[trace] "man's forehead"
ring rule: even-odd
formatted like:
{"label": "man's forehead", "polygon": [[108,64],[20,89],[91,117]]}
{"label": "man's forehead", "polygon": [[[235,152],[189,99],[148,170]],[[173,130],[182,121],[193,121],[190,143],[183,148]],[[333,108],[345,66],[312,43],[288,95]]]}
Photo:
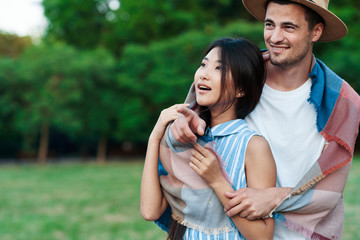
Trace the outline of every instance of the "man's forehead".
{"label": "man's forehead", "polygon": [[300,5],[291,3],[286,5],[270,2],[266,10],[265,21],[282,22],[298,22],[305,21],[305,9]]}
{"label": "man's forehead", "polygon": [[[267,6],[265,10],[266,14],[268,11],[275,10],[281,11],[290,10],[298,12],[296,13],[301,13],[305,15],[305,7],[300,4],[294,2],[290,2],[289,0],[289,3],[283,4],[278,3],[274,2],[270,2]],[[289,12],[289,14],[292,14],[294,12]]]}

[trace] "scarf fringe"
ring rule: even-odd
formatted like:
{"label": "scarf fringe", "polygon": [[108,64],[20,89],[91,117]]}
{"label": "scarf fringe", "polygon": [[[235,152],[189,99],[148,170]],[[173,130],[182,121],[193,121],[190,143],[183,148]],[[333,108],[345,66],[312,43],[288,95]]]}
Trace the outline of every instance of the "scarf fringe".
{"label": "scarf fringe", "polygon": [[289,197],[300,194],[301,193],[306,191],[312,187],[318,182],[323,179],[326,175],[325,175],[322,173],[317,176],[313,178],[292,192]]}
{"label": "scarf fringe", "polygon": [[326,176],[322,173],[317,176],[313,178],[295,190],[294,190],[277,205],[272,210],[266,217],[270,217],[272,218],[275,216],[273,215],[277,208],[286,200],[291,198],[292,196],[300,194],[303,192],[307,191],[309,189],[318,182]]}
{"label": "scarf fringe", "polygon": [[185,220],[181,217],[175,213],[172,213],[172,218],[180,224],[189,228],[193,229],[197,231],[202,232],[209,235],[215,235],[230,232],[236,230],[231,226],[227,226],[220,228],[210,228],[198,225],[191,222]]}

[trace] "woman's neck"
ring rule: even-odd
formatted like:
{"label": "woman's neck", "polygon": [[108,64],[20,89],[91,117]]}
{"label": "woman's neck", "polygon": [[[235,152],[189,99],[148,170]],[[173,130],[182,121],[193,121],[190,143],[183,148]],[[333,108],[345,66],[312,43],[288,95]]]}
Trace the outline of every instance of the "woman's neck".
{"label": "woman's neck", "polygon": [[236,119],[235,109],[234,104],[230,107],[230,108],[223,112],[219,112],[211,110],[211,128],[215,126],[223,123],[226,122]]}

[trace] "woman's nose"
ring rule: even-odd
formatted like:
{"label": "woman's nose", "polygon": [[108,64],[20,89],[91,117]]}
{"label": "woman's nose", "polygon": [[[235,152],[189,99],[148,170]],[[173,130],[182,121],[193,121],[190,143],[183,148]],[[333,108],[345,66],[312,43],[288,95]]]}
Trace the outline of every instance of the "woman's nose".
{"label": "woman's nose", "polygon": [[207,69],[202,69],[202,70],[200,74],[200,79],[204,80],[208,80],[208,76],[209,74]]}

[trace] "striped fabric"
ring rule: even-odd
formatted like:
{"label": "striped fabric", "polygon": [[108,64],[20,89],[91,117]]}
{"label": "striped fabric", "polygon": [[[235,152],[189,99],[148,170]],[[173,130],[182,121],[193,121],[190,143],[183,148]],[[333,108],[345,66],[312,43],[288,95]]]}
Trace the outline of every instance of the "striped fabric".
{"label": "striped fabric", "polygon": [[[244,239],[233,224],[230,218],[227,217],[223,209],[221,202],[213,191],[188,165],[190,159],[188,154],[191,146],[185,147],[177,142],[170,133],[166,143],[163,142],[160,153],[160,163],[163,168],[161,172],[166,174],[160,177],[161,184],[172,211],[173,218],[187,227],[184,237],[184,239]],[[224,172],[235,189],[246,187],[246,180],[244,166],[244,161],[247,144],[251,137],[257,133],[248,128],[245,120],[237,119],[216,126],[207,130],[205,135],[199,138],[198,142],[202,145],[210,147],[215,151],[221,160]],[[163,157],[168,155],[170,150],[170,157]]]}

